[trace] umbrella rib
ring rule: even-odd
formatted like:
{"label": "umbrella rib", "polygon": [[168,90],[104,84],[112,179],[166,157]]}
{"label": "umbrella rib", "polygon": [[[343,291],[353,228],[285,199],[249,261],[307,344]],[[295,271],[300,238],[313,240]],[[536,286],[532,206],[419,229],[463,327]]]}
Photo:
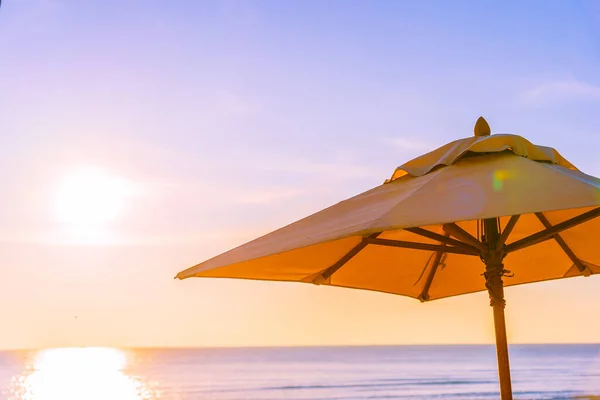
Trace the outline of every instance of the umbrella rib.
{"label": "umbrella rib", "polygon": [[513,252],[539,243],[550,239],[556,235],[556,234],[600,216],[600,207],[594,209],[562,222],[551,227],[506,245],[505,249],[507,253]]}
{"label": "umbrella rib", "polygon": [[468,250],[451,246],[412,242],[403,241],[386,239],[374,238],[367,239],[369,244],[394,247],[406,248],[418,250],[433,251],[447,253],[466,255],[475,256],[479,256],[479,252],[475,252]]}
{"label": "umbrella rib", "polygon": [[520,215],[513,215],[510,219],[505,228],[502,232],[496,244],[496,249],[499,249],[504,245],[510,234],[514,228],[520,217]]}
{"label": "umbrella rib", "polygon": [[319,277],[324,280],[328,279],[343,266],[355,256],[369,244],[369,240],[377,237],[382,232],[378,232],[365,237],[364,237],[360,243],[358,244],[342,257],[335,263],[321,273]]}
{"label": "umbrella rib", "polygon": [[467,243],[457,240],[451,238],[447,236],[441,235],[423,228],[416,227],[414,228],[405,228],[405,230],[430,239],[441,242],[443,244],[451,245],[457,248],[461,248],[467,251],[477,253],[479,250],[475,247]]}
{"label": "umbrella rib", "polygon": [[487,253],[488,249],[486,245],[474,237],[469,233],[460,227],[455,223],[449,223],[443,225],[444,231],[457,238],[475,247],[484,253]]}
{"label": "umbrella rib", "polygon": [[421,294],[419,295],[418,299],[422,302],[428,301],[430,297],[429,294],[429,290],[431,286],[432,282],[437,270],[443,259],[446,254],[440,251],[435,253],[435,258],[433,262],[432,266],[422,290]]}
{"label": "umbrella rib", "polygon": [[[582,261],[578,258],[560,235],[561,234],[556,234],[553,238],[578,269],[581,272],[585,272],[586,268]],[[553,226],[542,212],[534,213],[546,229],[552,228]]]}

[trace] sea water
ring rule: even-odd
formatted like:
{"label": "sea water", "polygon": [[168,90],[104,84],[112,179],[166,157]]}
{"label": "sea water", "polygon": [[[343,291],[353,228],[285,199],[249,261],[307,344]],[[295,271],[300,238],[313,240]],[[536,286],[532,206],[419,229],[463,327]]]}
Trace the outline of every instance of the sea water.
{"label": "sea water", "polygon": [[[0,353],[0,381],[2,399],[13,400],[241,400],[264,400],[287,399],[299,400],[368,399],[499,399],[495,350],[493,346],[373,346],[369,347],[300,347],[276,348],[148,349],[123,350],[99,348],[53,349],[42,351]],[[516,399],[566,399],[589,398],[600,393],[600,345],[512,345],[510,349],[513,389]]]}

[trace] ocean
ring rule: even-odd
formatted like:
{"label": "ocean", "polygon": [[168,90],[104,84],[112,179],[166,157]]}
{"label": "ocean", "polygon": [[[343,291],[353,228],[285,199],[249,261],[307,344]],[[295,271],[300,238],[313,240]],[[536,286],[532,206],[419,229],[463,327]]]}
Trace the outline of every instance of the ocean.
{"label": "ocean", "polygon": [[[382,399],[499,399],[494,346],[372,346],[363,347],[220,348],[208,349],[146,349],[124,350],[105,348],[80,348],[0,353],[0,380],[2,399],[13,400],[266,400],[285,399],[295,400]],[[515,399],[586,399],[600,394],[600,345],[512,345],[510,350]]]}

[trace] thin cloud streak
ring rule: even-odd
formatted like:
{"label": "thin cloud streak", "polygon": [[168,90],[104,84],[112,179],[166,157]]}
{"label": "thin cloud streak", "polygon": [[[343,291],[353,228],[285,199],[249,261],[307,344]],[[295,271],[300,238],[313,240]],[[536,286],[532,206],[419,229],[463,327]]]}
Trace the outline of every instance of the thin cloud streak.
{"label": "thin cloud streak", "polygon": [[413,138],[401,137],[395,138],[386,138],[385,142],[393,146],[397,150],[404,152],[410,153],[417,152],[428,152],[438,147],[438,144]]}
{"label": "thin cloud streak", "polygon": [[274,203],[288,199],[293,198],[304,193],[304,191],[296,188],[291,188],[281,187],[257,192],[253,193],[243,194],[238,198],[238,202],[245,204],[266,205]]}
{"label": "thin cloud streak", "polygon": [[546,104],[572,101],[577,100],[600,100],[600,86],[593,84],[573,79],[567,79],[565,80],[560,80],[544,83],[530,89],[524,92],[521,97],[521,101],[525,104],[532,105],[541,105]]}

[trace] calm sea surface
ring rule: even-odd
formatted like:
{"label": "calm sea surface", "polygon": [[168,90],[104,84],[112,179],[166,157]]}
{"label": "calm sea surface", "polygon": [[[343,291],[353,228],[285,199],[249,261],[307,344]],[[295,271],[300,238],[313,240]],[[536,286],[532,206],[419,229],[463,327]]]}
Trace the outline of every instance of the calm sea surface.
{"label": "calm sea surface", "polygon": [[[0,352],[0,381],[2,399],[21,400],[170,400],[247,399],[251,400],[292,399],[296,400],[337,399],[498,399],[495,351],[492,346],[406,346],[396,347],[267,348],[164,350],[122,350],[102,348],[54,349],[37,352]],[[515,345],[510,348],[515,398],[520,399],[572,399],[600,395],[600,345]]]}

